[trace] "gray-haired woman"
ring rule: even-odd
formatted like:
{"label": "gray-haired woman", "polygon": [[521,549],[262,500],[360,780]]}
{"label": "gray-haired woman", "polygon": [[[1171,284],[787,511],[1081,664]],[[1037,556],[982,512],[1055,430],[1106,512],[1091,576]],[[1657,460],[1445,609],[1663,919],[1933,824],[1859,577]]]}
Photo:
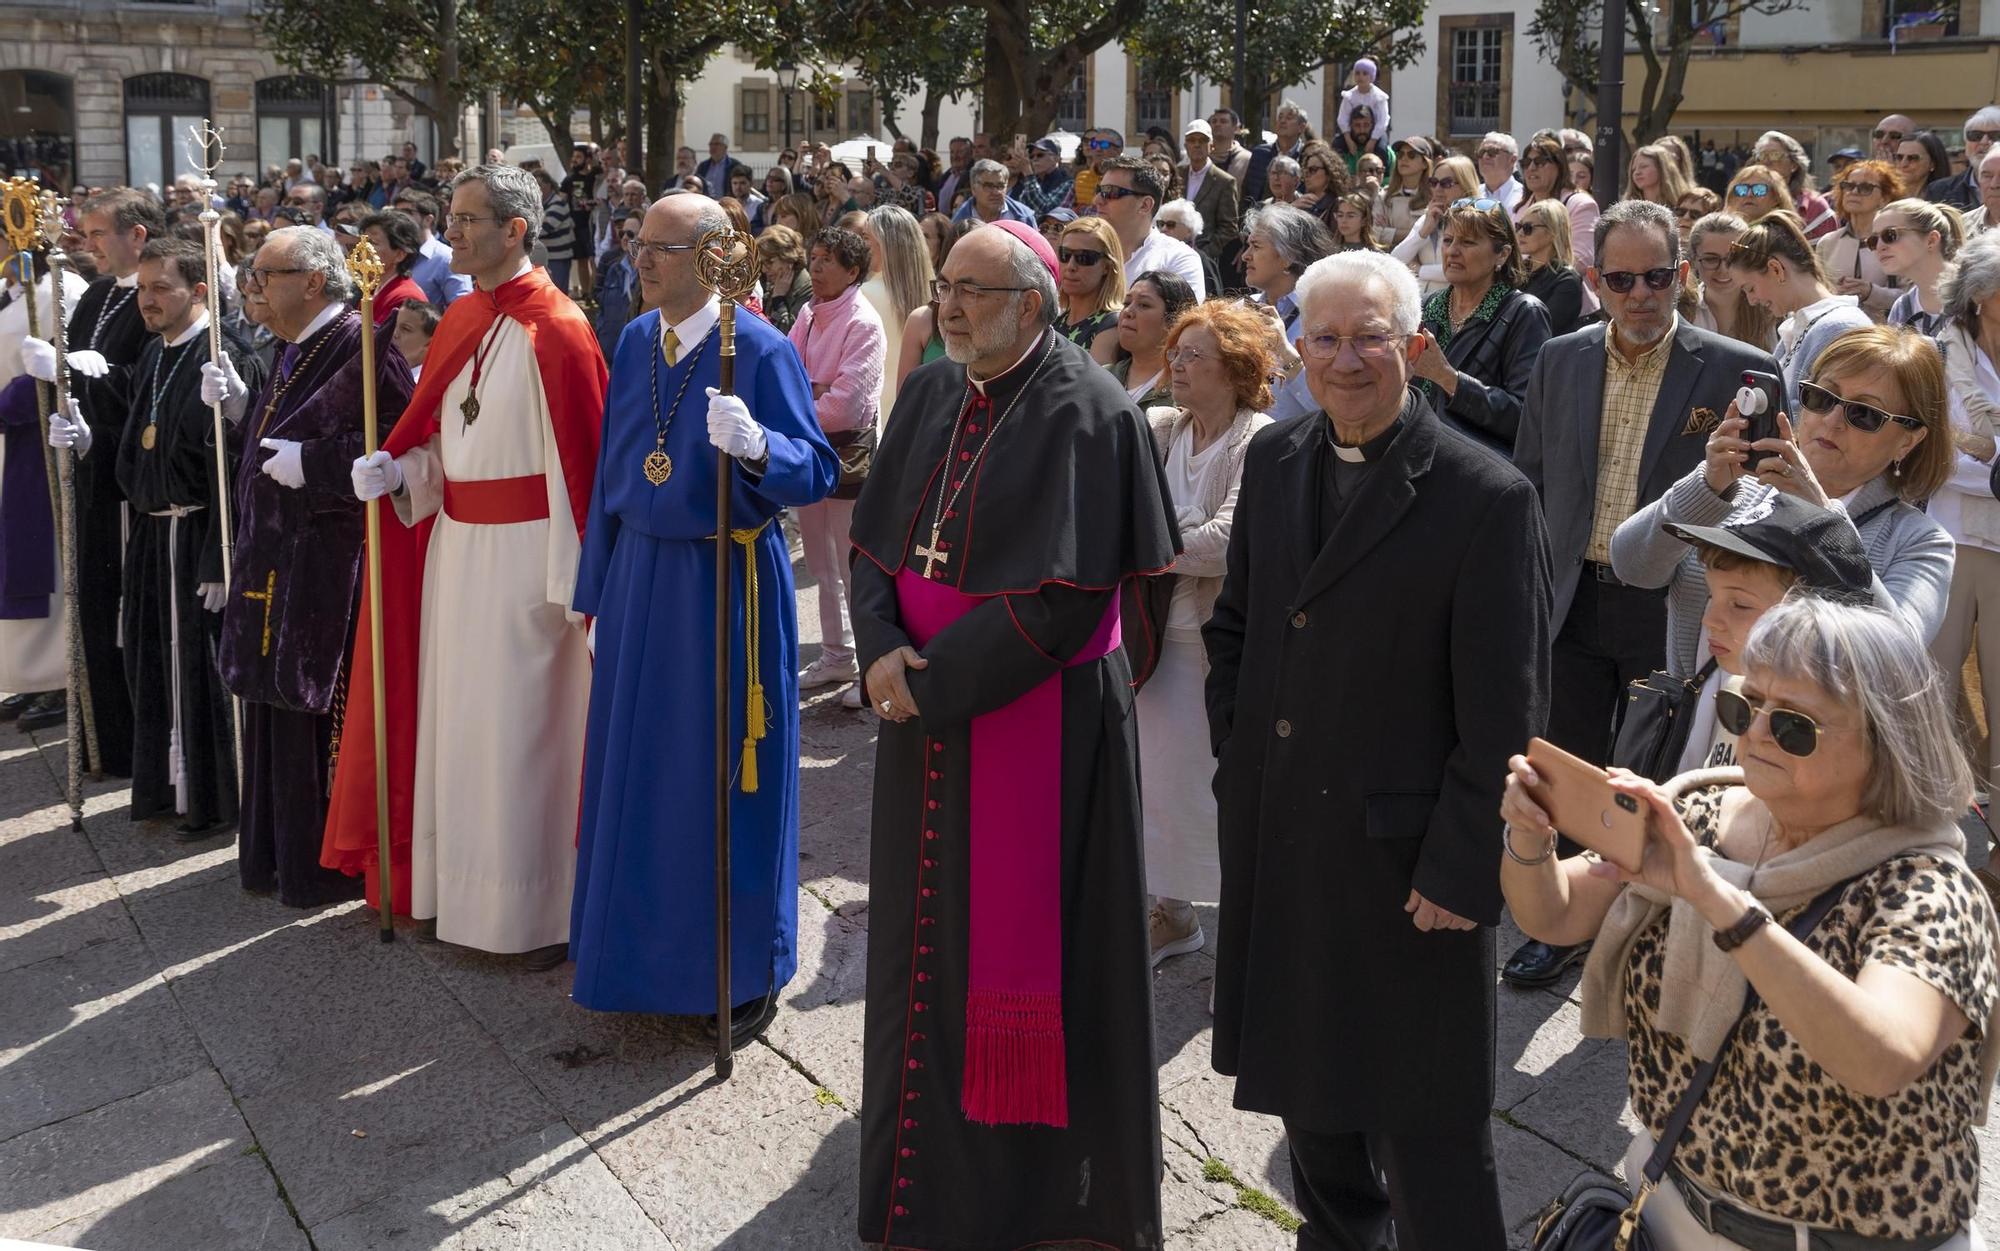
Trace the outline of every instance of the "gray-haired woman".
{"label": "gray-haired woman", "polygon": [[[1971,778],[1954,741],[1948,686],[1902,621],[1876,610],[1799,596],[1770,609],[1749,638],[1741,687],[1716,694],[1717,719],[1738,733],[1742,767],[1685,774],[1662,787],[1623,773],[1612,784],[1650,818],[1641,870],[1631,874],[1589,855],[1558,862],[1550,820],[1531,795],[1543,780],[1523,756],[1513,757],[1502,803],[1506,845],[1501,885],[1523,931],[1554,944],[1597,940],[1581,986],[1585,1034],[1627,1039],[1629,1097],[1642,1129],[1626,1158],[1627,1175],[1636,1178],[1700,1062],[1717,1059],[1717,1071],[1642,1216],[1656,1248],[1879,1244],[1946,1251],[1973,1249],[1981,1172],[1973,1125],[1983,1119],[1993,1081],[1997,940],[1992,906],[1967,865],[1956,819],[1971,795]],[[1829,889],[1838,901],[1803,941],[1783,926]],[[1751,988],[1762,1001],[1733,1028]]]}
{"label": "gray-haired woman", "polygon": [[1292,345],[1299,336],[1299,309],[1294,294],[1297,280],[1311,264],[1333,251],[1336,243],[1330,230],[1315,215],[1289,205],[1266,205],[1252,211],[1245,222],[1242,260],[1246,283],[1258,294],[1258,303],[1280,326],[1279,368],[1290,375],[1288,380],[1275,385],[1271,413],[1274,420],[1318,409],[1306,389],[1303,369],[1291,372],[1298,360]]}

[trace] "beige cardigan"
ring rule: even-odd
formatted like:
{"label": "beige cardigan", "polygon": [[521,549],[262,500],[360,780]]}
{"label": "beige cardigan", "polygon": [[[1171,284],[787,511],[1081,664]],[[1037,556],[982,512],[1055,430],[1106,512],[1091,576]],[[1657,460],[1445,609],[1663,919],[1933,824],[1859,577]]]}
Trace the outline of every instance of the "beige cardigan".
{"label": "beige cardigan", "polygon": [[[1256,431],[1273,423],[1268,415],[1247,408],[1238,411],[1225,437],[1221,470],[1208,478],[1206,497],[1192,503],[1206,519],[1202,525],[1180,531],[1184,550],[1172,569],[1177,575],[1195,580],[1200,619],[1207,621],[1222,585],[1235,498],[1241,480],[1248,444]],[[1170,405],[1145,410],[1154,441],[1157,461],[1164,465],[1175,438],[1193,419],[1183,410]]]}

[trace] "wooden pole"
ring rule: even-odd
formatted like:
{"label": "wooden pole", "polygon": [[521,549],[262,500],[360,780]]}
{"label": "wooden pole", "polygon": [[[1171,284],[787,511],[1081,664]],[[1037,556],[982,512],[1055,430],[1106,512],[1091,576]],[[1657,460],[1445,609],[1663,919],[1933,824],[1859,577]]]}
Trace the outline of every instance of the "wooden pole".
{"label": "wooden pole", "polygon": [[[378,854],[379,936],[383,944],[394,941],[388,765],[389,755],[386,727],[385,654],[382,608],[381,541],[381,500],[377,498],[366,501],[366,571],[369,617]],[[371,243],[365,239],[356,244],[348,259],[348,268],[359,289],[362,330],[362,375],[364,454],[372,456],[379,448],[374,299],[383,277],[383,266]]]}

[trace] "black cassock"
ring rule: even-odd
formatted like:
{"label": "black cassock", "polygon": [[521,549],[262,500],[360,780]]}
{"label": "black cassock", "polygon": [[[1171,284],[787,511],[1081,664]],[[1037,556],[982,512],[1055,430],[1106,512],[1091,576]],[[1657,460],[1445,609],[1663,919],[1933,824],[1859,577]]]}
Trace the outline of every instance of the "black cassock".
{"label": "black cassock", "polygon": [[[869,1244],[979,1251],[1078,1239],[1117,1249],[1160,1245],[1160,1146],[1137,759],[1129,668],[1122,650],[1063,669],[1095,633],[1124,580],[1171,564],[1179,539],[1146,424],[1115,381],[1080,349],[1054,335],[988,388],[992,408],[971,417],[965,367],[940,359],[905,382],[855,513],[853,615],[861,668],[911,640],[898,606],[897,572],[923,570],[935,515],[946,558],[932,577],[983,601],[921,648],[931,665],[909,677],[922,718],[880,726],[873,811],[859,1234]],[[1068,1092],[1068,1126],[973,1124],[961,1108],[971,936],[969,763],[972,719],[1010,704],[1060,672],[1060,902],[1061,993]],[[967,485],[946,511],[938,506],[956,480]]]}
{"label": "black cassock", "polygon": [[[188,783],[182,828],[192,832],[235,820],[238,807],[231,712],[216,664],[221,618],[203,607],[200,584],[222,582],[221,530],[212,410],[200,401],[200,367],[211,358],[206,325],[189,341],[170,347],[154,336],[144,348],[134,369],[131,411],[118,446],[115,477],[133,513],[126,553],[122,615],[124,671],[133,709],[131,817],[136,820],[173,815],[178,809],[172,758],[175,746]],[[225,332],[224,347],[253,391],[261,384],[261,367],[246,345]],[[177,703],[179,736],[174,744]]]}
{"label": "black cassock", "polygon": [[89,455],[78,459],[75,481],[78,545],[78,611],[102,771],[120,777],[131,774],[132,715],[120,645],[119,603],[123,584],[124,498],[116,477],[117,450],[132,399],[134,366],[149,338],[137,309],[136,286],[121,286],[109,277],[92,282],[67,321],[67,351],[93,350],[104,354],[110,369],[98,380],[71,373],[71,390],[94,437]]}

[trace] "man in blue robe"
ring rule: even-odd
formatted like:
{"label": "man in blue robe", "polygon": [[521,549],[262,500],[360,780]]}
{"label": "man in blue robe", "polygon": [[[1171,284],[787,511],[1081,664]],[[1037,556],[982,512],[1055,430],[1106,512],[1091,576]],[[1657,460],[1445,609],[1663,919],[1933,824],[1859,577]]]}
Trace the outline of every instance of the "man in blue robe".
{"label": "man in blue robe", "polygon": [[[696,1015],[715,1009],[714,742],[715,509],[719,450],[738,458],[732,502],[732,680],[731,935],[732,1020],[739,1043],[763,1030],[796,966],[798,714],[794,585],[778,513],[825,497],[837,482],[837,458],[819,430],[807,375],[786,338],[754,314],[736,316],[735,396],[719,396],[719,303],[695,278],[693,241],[729,221],[712,199],[688,194],[661,199],[647,214],[635,247],[639,279],[652,310],[627,325],[612,362],[600,461],[581,555],[574,608],[597,619],[571,943],[577,1003],[597,1010]],[[761,682],[760,713],[746,715]]]}

